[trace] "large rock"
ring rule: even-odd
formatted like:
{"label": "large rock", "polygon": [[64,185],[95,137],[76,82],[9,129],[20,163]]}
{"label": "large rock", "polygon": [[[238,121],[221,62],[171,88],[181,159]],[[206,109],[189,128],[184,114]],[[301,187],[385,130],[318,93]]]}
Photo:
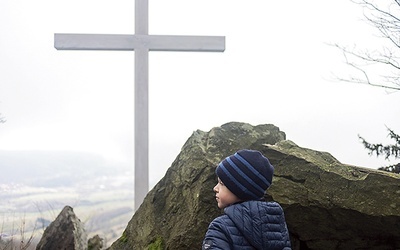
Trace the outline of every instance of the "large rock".
{"label": "large rock", "polygon": [[261,151],[269,158],[276,169],[272,185],[267,192],[271,199],[278,201],[284,208],[289,229],[292,236],[293,249],[400,249],[400,175],[381,171],[342,164],[328,153],[302,148],[289,141],[283,141],[273,145],[266,145]]}
{"label": "large rock", "polygon": [[87,235],[85,231],[83,223],[79,219],[75,214],[71,206],[65,206],[55,220],[46,228],[42,237],[36,248],[38,250],[84,250],[88,249],[87,239]]}
{"label": "large rock", "polygon": [[302,148],[291,142],[285,140],[285,134],[273,125],[264,125],[254,126],[243,123],[229,123],[220,127],[214,128],[210,132],[195,131],[185,144],[163,179],[149,192],[144,201],[129,223],[123,234],[110,248],[115,250],[136,249],[201,249],[201,243],[208,226],[212,219],[222,213],[217,207],[212,189],[216,183],[215,168],[219,161],[238,150],[244,148],[260,150],[270,159],[275,168],[275,175],[272,184],[265,197],[279,202],[284,208],[293,246],[293,249],[393,249],[400,248],[400,180],[399,175],[341,164],[328,153]]}

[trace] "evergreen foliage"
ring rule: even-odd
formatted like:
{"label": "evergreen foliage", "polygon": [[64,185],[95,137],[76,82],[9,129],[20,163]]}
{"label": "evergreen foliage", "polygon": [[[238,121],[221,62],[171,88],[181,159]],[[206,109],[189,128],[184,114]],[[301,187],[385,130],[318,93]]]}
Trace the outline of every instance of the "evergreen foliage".
{"label": "evergreen foliage", "polygon": [[[400,158],[400,136],[394,132],[394,131],[389,128],[387,128],[389,132],[388,136],[392,139],[394,140],[394,144],[384,145],[381,143],[376,144],[372,144],[368,142],[362,137],[359,135],[360,140],[361,139],[362,143],[367,150],[369,150],[369,155],[377,154],[375,155],[378,156],[384,156],[387,161],[390,157],[394,157],[396,159]],[[394,173],[400,173],[400,163],[392,165],[391,165],[379,168],[379,170],[382,170]]]}

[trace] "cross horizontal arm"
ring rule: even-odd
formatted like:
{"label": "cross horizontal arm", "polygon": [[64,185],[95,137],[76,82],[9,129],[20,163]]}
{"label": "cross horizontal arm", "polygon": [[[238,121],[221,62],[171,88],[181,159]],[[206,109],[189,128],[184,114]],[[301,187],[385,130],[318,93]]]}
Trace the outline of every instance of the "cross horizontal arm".
{"label": "cross horizontal arm", "polygon": [[182,36],[160,35],[130,35],[96,34],[65,34],[55,33],[54,45],[57,50],[134,50],[138,48],[146,48],[151,51],[196,51],[223,52],[225,49],[225,36]]}

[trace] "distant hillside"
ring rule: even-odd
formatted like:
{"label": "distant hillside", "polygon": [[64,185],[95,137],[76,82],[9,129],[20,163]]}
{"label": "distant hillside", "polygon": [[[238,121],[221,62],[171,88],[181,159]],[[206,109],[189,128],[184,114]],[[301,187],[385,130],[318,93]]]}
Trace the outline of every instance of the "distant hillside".
{"label": "distant hillside", "polygon": [[114,174],[132,170],[127,164],[124,165],[108,161],[98,155],[80,152],[60,151],[0,151],[0,184],[19,183],[23,183],[30,186],[41,187],[48,187],[71,186],[80,181],[87,181],[88,176],[89,177]]}
{"label": "distant hillside", "polygon": [[73,206],[78,216],[84,223],[90,237],[96,234],[105,239],[106,245],[110,244],[120,236],[133,214],[134,202],[133,190],[134,186],[133,169],[129,166],[108,161],[100,156],[92,154],[73,152],[45,151],[0,151],[0,223],[2,223],[0,234],[7,235],[8,239],[14,235],[19,235],[18,228],[24,222],[27,235],[34,233],[36,239],[40,239],[42,233],[49,222],[54,220],[63,207],[67,205]]}

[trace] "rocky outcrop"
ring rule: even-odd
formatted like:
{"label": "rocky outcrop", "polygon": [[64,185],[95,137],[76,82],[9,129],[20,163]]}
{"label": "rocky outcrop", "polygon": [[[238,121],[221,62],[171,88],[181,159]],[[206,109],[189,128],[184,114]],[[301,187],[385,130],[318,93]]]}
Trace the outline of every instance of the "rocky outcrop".
{"label": "rocky outcrop", "polygon": [[246,148],[259,150],[270,159],[275,168],[275,175],[272,184],[265,197],[279,202],[284,209],[294,249],[400,249],[400,175],[342,164],[329,154],[299,147],[295,143],[286,140],[284,132],[274,125],[262,125],[254,126],[244,123],[229,123],[206,132],[195,131],[185,144],[163,179],[149,192],[144,201],[129,223],[123,234],[110,248],[115,250],[134,249],[195,249],[201,249],[201,243],[208,226],[212,219],[221,214],[216,205],[212,189],[216,182],[215,167],[220,160],[240,149]]}
{"label": "rocky outcrop", "polygon": [[167,249],[201,249],[201,243],[207,228],[212,219],[220,214],[215,202],[212,189],[216,182],[216,178],[214,173],[216,164],[224,157],[241,148],[257,148],[266,143],[273,144],[285,139],[285,134],[273,125],[262,125],[254,127],[248,124],[236,123],[230,123],[213,129],[207,133],[199,130],[195,131],[185,144],[164,177],[160,181],[147,195],[144,201],[132,218],[122,236],[117,241],[113,243],[110,249],[120,250],[127,249],[143,249],[156,244],[161,244]]}
{"label": "rocky outcrop", "polygon": [[87,239],[87,235],[85,231],[84,226],[74,213],[73,208],[69,206],[65,206],[55,220],[46,228],[42,237],[36,248],[38,250],[54,250],[58,249],[79,250],[84,250],[88,249]]}
{"label": "rocky outcrop", "polygon": [[284,208],[289,229],[292,237],[293,249],[400,249],[400,175],[386,172],[342,164],[328,153],[302,148],[289,141],[283,141],[273,145],[265,145],[261,150],[271,161],[276,169],[272,185],[267,192],[269,198],[278,201]]}

